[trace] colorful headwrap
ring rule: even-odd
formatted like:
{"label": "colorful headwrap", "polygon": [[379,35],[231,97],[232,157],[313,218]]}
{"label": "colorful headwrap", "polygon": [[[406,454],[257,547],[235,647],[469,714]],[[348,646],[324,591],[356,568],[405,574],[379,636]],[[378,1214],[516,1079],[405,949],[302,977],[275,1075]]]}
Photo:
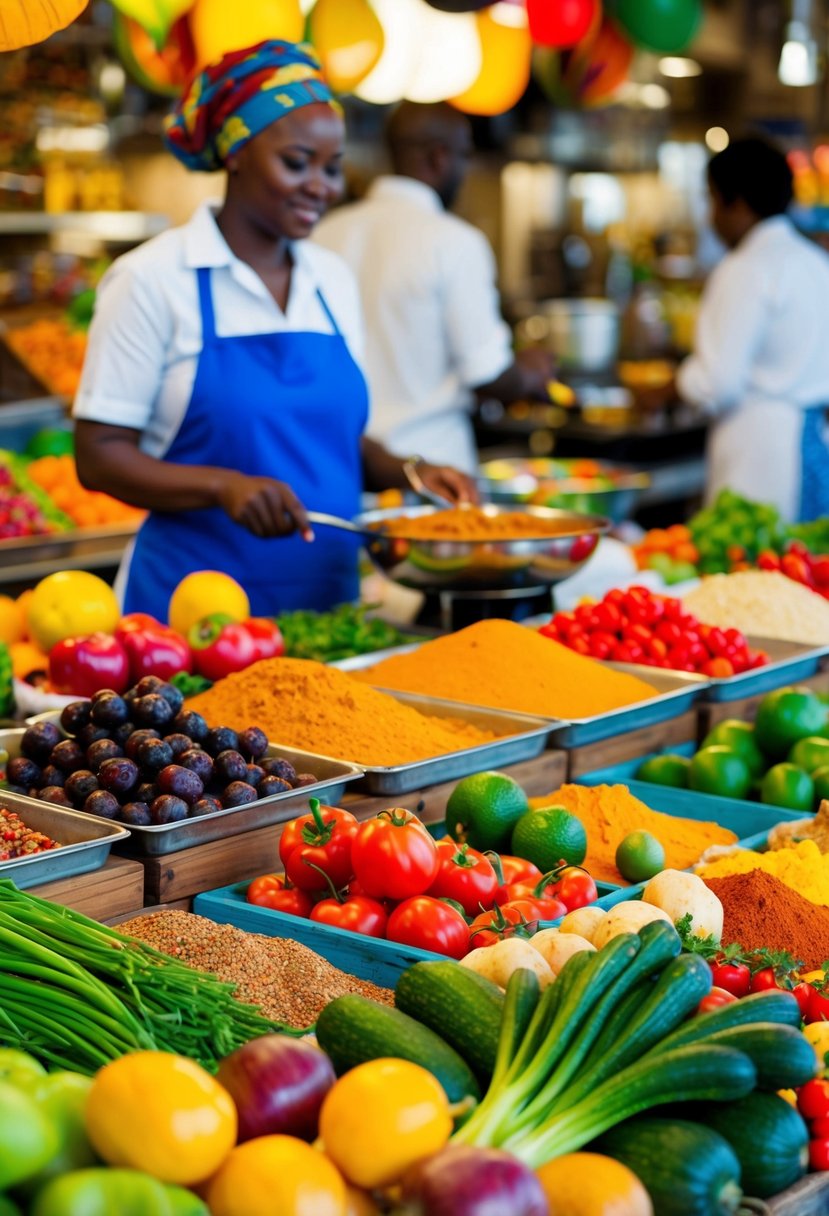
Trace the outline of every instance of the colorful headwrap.
{"label": "colorful headwrap", "polygon": [[334,95],[322,76],[319,60],[310,44],[270,40],[243,50],[229,53],[194,77],[165,124],[166,143],[176,157],[191,169],[207,171],[220,169],[231,154],[275,121],[297,108],[314,103],[326,103],[339,110]]}

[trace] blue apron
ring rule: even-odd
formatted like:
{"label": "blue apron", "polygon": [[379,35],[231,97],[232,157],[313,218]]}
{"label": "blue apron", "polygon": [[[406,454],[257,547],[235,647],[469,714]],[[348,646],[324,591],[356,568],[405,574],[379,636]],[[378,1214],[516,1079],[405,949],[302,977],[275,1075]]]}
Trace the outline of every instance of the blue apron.
{"label": "blue apron", "polygon": [[829,515],[829,448],[826,437],[827,419],[827,406],[818,406],[804,411],[801,444],[801,473],[798,521],[808,521]]}
{"label": "blue apron", "polygon": [[[368,416],[368,395],[365,381],[319,289],[316,294],[334,332],[281,332],[225,337],[216,334],[210,268],[197,269],[203,340],[191,398],[183,421],[164,458],[173,463],[220,466],[254,476],[268,476],[287,482],[307,507],[349,518],[358,513],[362,483],[361,438]],[[357,542],[346,534],[324,528],[310,544],[297,536],[262,540],[231,520],[220,507],[173,513],[151,512],[137,535],[124,596],[124,612],[146,611],[166,621],[169,599],[178,582],[188,573],[208,569],[224,571],[243,585],[249,597],[253,616],[300,608],[323,610],[358,596]]]}

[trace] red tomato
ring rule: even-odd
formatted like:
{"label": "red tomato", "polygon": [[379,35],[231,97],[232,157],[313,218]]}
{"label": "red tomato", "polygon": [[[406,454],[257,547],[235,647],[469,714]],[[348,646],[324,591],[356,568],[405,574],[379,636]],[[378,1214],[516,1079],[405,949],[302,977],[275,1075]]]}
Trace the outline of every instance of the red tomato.
{"label": "red tomato", "polygon": [[781,564],[782,573],[791,579],[808,586],[812,585],[814,581],[809,564],[805,557],[793,552],[789,552],[782,557]]}
{"label": "red tomato", "polygon": [[539,628],[538,632],[543,636],[553,640],[560,640],[561,636],[559,630],[552,620]]}
{"label": "red tomato", "polygon": [[644,653],[642,646],[635,642],[631,641],[629,642],[620,642],[615,646],[611,656],[614,661],[629,663],[641,663]]}
{"label": "red tomato", "polygon": [[824,1171],[829,1170],[829,1139],[816,1139],[809,1142],[809,1156],[810,1168],[814,1171]]}
{"label": "red tomato", "polygon": [[829,585],[829,556],[821,556],[813,559],[812,571],[814,580],[818,587],[822,589]]}
{"label": "red tomato", "polygon": [[751,992],[763,991],[770,989],[776,989],[780,987],[773,967],[766,967],[754,973],[751,982]]}
{"label": "red tomato", "polygon": [[468,916],[475,916],[482,910],[491,908],[499,888],[498,879],[491,863],[484,854],[466,845],[459,846],[447,837],[438,843],[439,867],[436,876],[427,893],[437,898],[449,898],[460,904]]}
{"label": "red tomato", "polygon": [[[348,812],[337,808],[322,808],[317,799],[311,798],[311,816],[302,816],[305,822],[299,834],[294,835],[296,843],[284,859],[286,875],[294,885],[308,891],[320,891],[326,888],[326,875],[335,889],[344,886],[352,876],[353,870],[351,853],[358,826],[356,818]],[[285,834],[280,842],[280,855]]]}
{"label": "red tomato", "polygon": [[769,550],[764,550],[758,556],[757,561],[757,565],[759,569],[767,571],[775,571],[780,570],[781,562],[779,555]]}
{"label": "red tomato", "polygon": [[284,876],[271,874],[261,876],[250,883],[247,890],[246,899],[249,903],[291,915],[308,918],[314,905],[310,896],[305,892],[292,887],[286,887]]}
{"label": "red tomato", "polygon": [[[801,1017],[804,1021],[808,1021],[807,1013],[813,994],[815,991],[809,983],[802,981],[794,986],[792,990],[792,994],[797,1001]],[[829,1001],[827,1001],[827,1010],[829,1010]]]}
{"label": "red tomato", "polygon": [[669,648],[675,646],[682,640],[683,632],[679,624],[675,620],[665,619],[658,624],[655,633],[656,638],[660,640]]}
{"label": "red tomato", "polygon": [[517,900],[526,898],[531,899],[535,897],[535,885],[527,882],[515,882],[499,886],[494,897],[494,905],[503,906]]}
{"label": "red tomato", "polygon": [[829,996],[810,985],[805,985],[809,990],[805,1013],[801,1005],[801,1014],[807,1024],[829,1020]]}
{"label": "red tomato", "polygon": [[653,631],[647,626],[643,624],[631,624],[625,626],[622,631],[622,638],[625,643],[636,643],[644,649],[650,642],[653,636]]}
{"label": "red tomato", "polygon": [[367,894],[375,898],[387,898],[402,900],[425,893],[434,882],[440,863],[436,843],[418,818],[403,808],[393,808],[359,825],[353,841],[351,855],[354,874]]}
{"label": "red tomato", "polygon": [[470,948],[469,928],[460,912],[442,901],[426,894],[406,899],[396,907],[389,918],[386,933],[388,940],[425,950],[433,951],[457,959],[463,958]]}
{"label": "red tomato", "polygon": [[606,599],[594,606],[594,617],[600,630],[612,635],[620,629],[623,623],[622,613],[617,605]]}
{"label": "red tomato", "polygon": [[601,660],[609,658],[615,645],[615,640],[609,635],[599,632],[595,632],[590,635],[589,641],[590,649],[590,656],[596,659]]}
{"label": "red tomato", "polygon": [[668,648],[665,642],[657,637],[652,637],[645,648],[648,659],[658,661],[666,659],[668,654]]}
{"label": "red tomato", "polygon": [[716,657],[703,664],[700,672],[713,678],[727,678],[735,674],[734,667],[731,661],[723,657]]}
{"label": "red tomato", "polygon": [[814,1079],[809,1081],[798,1090],[797,1097],[797,1107],[802,1116],[807,1120],[829,1117],[829,1080],[823,1079]]}
{"label": "red tomato", "polygon": [[503,885],[519,882],[525,882],[532,885],[540,881],[543,876],[541,870],[531,862],[522,858],[504,854],[500,856],[500,866],[502,874]]}
{"label": "red tomato", "polygon": [[825,1116],[809,1120],[809,1129],[812,1139],[817,1140],[825,1139],[829,1138],[829,1116]]}
{"label": "red tomato", "polygon": [[[318,825],[312,811],[286,823],[279,841],[279,855],[284,867],[293,851],[304,842],[303,834],[306,827],[314,831]],[[348,824],[356,824],[357,820],[351,813],[340,808],[320,804],[318,808],[323,819],[326,824],[332,821]]]}
{"label": "red tomato", "polygon": [[551,921],[561,919],[569,910],[562,901],[552,896],[544,896],[533,895],[523,896],[502,906],[505,909],[516,909],[531,922],[535,920]]}
{"label": "red tomato", "polygon": [[718,987],[712,987],[711,991],[702,999],[698,1006],[696,1011],[698,1014],[705,1013],[722,1006],[735,1002],[738,998],[730,992]]}
{"label": "red tomato", "polygon": [[725,961],[711,964],[713,984],[739,998],[748,995],[751,989],[751,975],[750,968],[745,964]]}
{"label": "red tomato", "polygon": [[567,643],[569,647],[577,653],[585,656],[589,656],[591,647],[587,636],[580,632],[572,630]]}
{"label": "red tomato", "polygon": [[313,907],[310,916],[312,921],[361,934],[379,938],[384,937],[388,919],[384,906],[377,901],[368,897],[359,895],[348,898],[342,902],[333,898],[322,900]]}
{"label": "red tomato", "polygon": [[595,902],[598,897],[597,887],[591,875],[580,867],[569,866],[562,871],[551,893],[570,911],[583,907]]}
{"label": "red tomato", "polygon": [[491,945],[498,941],[510,936],[521,936],[528,937],[538,930],[538,918],[529,900],[516,900],[502,907],[497,907],[476,917],[469,927],[469,949]]}

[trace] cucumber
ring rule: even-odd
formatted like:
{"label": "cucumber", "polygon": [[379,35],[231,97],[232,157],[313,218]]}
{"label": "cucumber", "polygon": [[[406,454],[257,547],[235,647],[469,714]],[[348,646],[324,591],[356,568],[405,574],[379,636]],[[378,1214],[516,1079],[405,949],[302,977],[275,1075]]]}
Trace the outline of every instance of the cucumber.
{"label": "cucumber", "polygon": [[809,1158],[808,1147],[809,1132],[803,1119],[791,1104],[777,1094],[754,1092],[735,1102],[724,1104],[711,1104],[690,1108],[695,1118],[724,1137],[734,1150],[741,1164],[743,1190],[749,1195],[759,1198],[767,1198],[791,1187],[806,1173]]}
{"label": "cucumber", "polygon": [[707,1039],[711,1035],[720,1031],[748,1024],[772,1023],[799,1028],[801,1023],[800,1011],[796,1000],[791,993],[781,990],[768,990],[753,994],[690,1019],[679,1026],[653,1049],[652,1054],[662,1053],[677,1047]]}
{"label": "cucumber", "polygon": [[472,971],[448,960],[416,963],[401,974],[395,988],[395,1004],[398,1009],[431,1029],[457,1050],[481,1079],[488,1082],[494,1068],[504,1004],[504,994],[498,986]]}
{"label": "cucumber", "polygon": [[417,1063],[432,1073],[442,1085],[451,1104],[468,1097],[480,1098],[480,1090],[475,1077],[465,1060],[450,1046],[434,1032],[399,1010],[380,1005],[359,995],[344,995],[330,1002],[321,1012],[316,1022],[316,1036],[319,1044],[330,1058],[338,1076],[360,1064],[377,1058],[396,1057]]}
{"label": "cucumber", "polygon": [[495,1064],[491,1080],[493,1087],[497,1086],[506,1075],[522,1044],[527,1037],[527,1033],[539,1006],[540,988],[536,973],[521,967],[510,976],[506,991]]}
{"label": "cucumber", "polygon": [[800,1087],[817,1075],[819,1067],[816,1052],[800,1030],[787,1026],[758,1023],[724,1029],[705,1037],[705,1043],[739,1049],[750,1057],[757,1070],[757,1088],[765,1090],[774,1090]]}
{"label": "cucumber", "polygon": [[695,1123],[646,1117],[619,1124],[595,1142],[594,1149],[623,1163],[633,1171],[648,1191],[654,1208],[654,1216],[730,1216],[738,1210],[742,1198],[740,1162],[729,1142],[715,1131]]}

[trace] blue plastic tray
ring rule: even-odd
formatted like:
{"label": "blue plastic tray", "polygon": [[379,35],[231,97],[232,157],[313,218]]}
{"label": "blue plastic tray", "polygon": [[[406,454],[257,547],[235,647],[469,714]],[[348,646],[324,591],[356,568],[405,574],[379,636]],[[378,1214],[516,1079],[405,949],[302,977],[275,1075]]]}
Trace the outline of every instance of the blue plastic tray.
{"label": "blue plastic tray", "polygon": [[636,676],[657,690],[652,698],[602,714],[553,725],[549,737],[549,746],[569,748],[587,745],[615,736],[641,729],[681,716],[703,698],[711,684],[708,678],[693,674],[621,663],[606,663],[608,667]]}
{"label": "blue plastic tray", "polygon": [[766,666],[723,679],[712,678],[704,699],[709,702],[723,703],[754,696],[809,678],[818,672],[825,657],[829,652],[829,645],[820,647],[775,639],[750,636],[747,640],[752,649],[767,651],[770,661]]}

